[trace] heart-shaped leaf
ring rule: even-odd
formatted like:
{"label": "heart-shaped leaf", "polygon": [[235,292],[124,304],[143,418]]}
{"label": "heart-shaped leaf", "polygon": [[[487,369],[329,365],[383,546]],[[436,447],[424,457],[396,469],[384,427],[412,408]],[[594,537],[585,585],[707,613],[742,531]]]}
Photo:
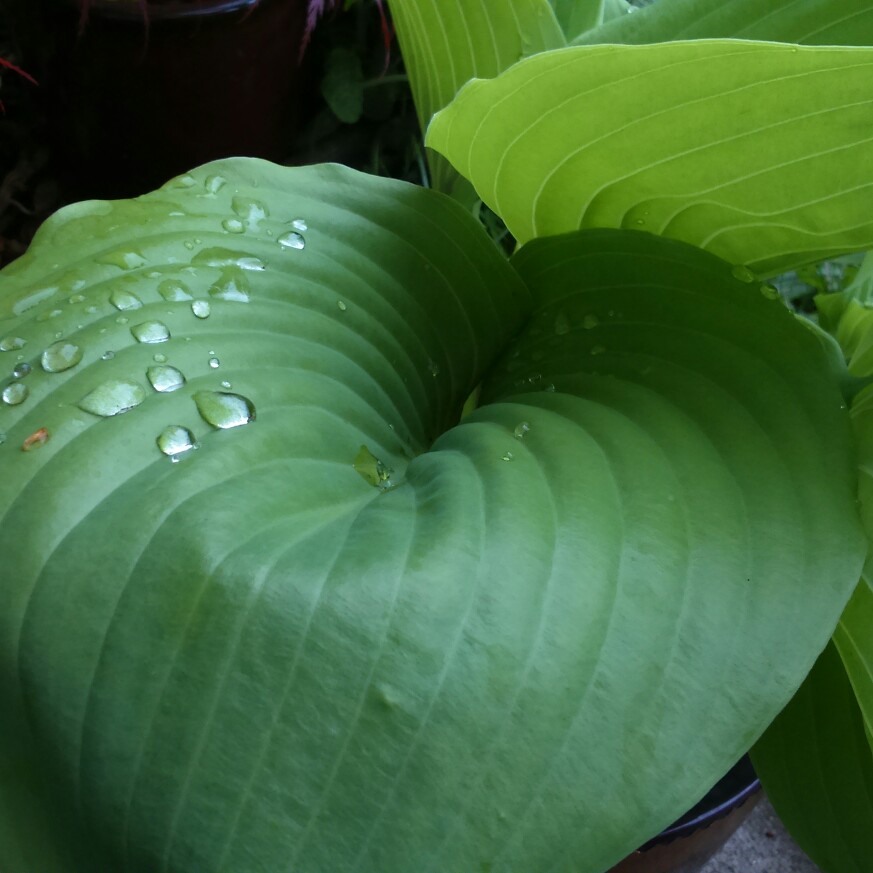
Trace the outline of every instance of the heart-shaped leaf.
{"label": "heart-shaped leaf", "polygon": [[[42,229],[30,254],[3,274],[3,356],[29,395],[2,410],[0,547],[5,569],[0,611],[4,831],[20,844],[0,847],[15,864],[57,823],[58,871],[336,871],[553,870],[599,873],[690,805],[753,742],[795,690],[830,634],[860,572],[864,546],[857,526],[848,419],[821,340],[756,285],[710,254],[646,234],[600,230],[531,243],[509,265],[465,212],[442,195],[336,168],[282,169],[256,161],[229,161],[207,166],[138,201],[71,206]],[[463,399],[487,370],[483,406],[456,425]],[[37,792],[35,803],[14,806],[15,791]]]}
{"label": "heart-shaped leaf", "polygon": [[447,156],[520,241],[586,227],[638,228],[689,242],[765,276],[802,263],[873,246],[873,222],[869,205],[873,182],[873,139],[870,132],[870,92],[873,50],[857,48],[812,48],[738,41],[693,41],[643,46],[590,46],[539,54],[518,64],[493,80],[470,82],[451,105],[437,115],[428,130],[427,144]]}

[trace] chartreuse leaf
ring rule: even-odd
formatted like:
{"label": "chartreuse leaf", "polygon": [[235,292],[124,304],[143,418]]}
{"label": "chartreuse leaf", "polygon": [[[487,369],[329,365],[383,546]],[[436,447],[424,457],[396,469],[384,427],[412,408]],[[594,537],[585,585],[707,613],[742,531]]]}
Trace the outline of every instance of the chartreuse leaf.
{"label": "chartreuse leaf", "polygon": [[873,45],[873,8],[856,0],[730,0],[659,0],[656,4],[638,10],[632,15],[609,20],[599,28],[580,34],[575,41],[579,44],[602,43],[629,43],[638,44],[691,39],[726,38],[788,42],[810,45]]}
{"label": "chartreuse leaf", "polygon": [[571,48],[530,57],[491,81],[471,82],[429,127],[427,143],[447,156],[520,241],[583,227],[637,228],[689,242],[761,274],[774,274],[795,264],[873,245],[873,220],[869,206],[873,183],[873,137],[870,126],[873,50],[854,48],[800,48],[780,44],[727,41],[696,41],[624,48],[601,46]]}
{"label": "chartreuse leaf", "polygon": [[830,643],[799,691],[753,749],[752,758],[765,789],[777,812],[799,844],[825,873],[868,873],[873,852],[873,758],[856,698],[836,648]]}
{"label": "chartreuse leaf", "polygon": [[[422,129],[426,127],[434,113],[446,106],[469,78],[492,78],[524,56],[563,46],[565,39],[548,0],[463,0],[390,0],[390,6]],[[438,155],[431,154],[429,159],[433,188],[452,193],[456,186],[465,187],[455,171]]]}
{"label": "chartreuse leaf", "polygon": [[[30,253],[2,275],[3,335],[30,396],[2,410],[0,518],[0,675],[4,766],[23,760],[1,806],[25,844],[57,823],[56,845],[73,857],[64,822],[94,852],[50,871],[346,871],[545,870],[599,873],[691,804],[759,734],[792,694],[827,639],[858,577],[864,549],[856,517],[848,419],[820,340],[756,285],[735,277],[729,264],[679,243],[631,232],[595,231],[531,243],[509,265],[465,212],[442,195],[332,167],[289,169],[237,159],[213,164],[137,201],[72,206],[43,227]],[[48,795],[43,825],[9,799],[21,787]],[[455,425],[462,403],[486,369],[485,404]],[[21,847],[1,845],[0,868]]]}

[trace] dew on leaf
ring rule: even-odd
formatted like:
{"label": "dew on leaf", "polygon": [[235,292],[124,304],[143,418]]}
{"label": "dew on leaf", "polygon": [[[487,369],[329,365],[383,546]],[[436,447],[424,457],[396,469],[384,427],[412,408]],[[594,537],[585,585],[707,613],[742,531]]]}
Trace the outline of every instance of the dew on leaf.
{"label": "dew on leaf", "polygon": [[204,319],[208,318],[210,314],[210,305],[208,301],[204,300],[197,300],[191,303],[191,308],[192,312],[197,318]]}
{"label": "dew on leaf", "polygon": [[509,451],[508,451],[502,456],[501,460],[506,461],[508,462],[513,460],[513,453]]}
{"label": "dew on leaf", "polygon": [[305,248],[305,239],[298,231],[291,231],[278,237],[277,241],[282,248],[291,249],[301,250]]}
{"label": "dew on leaf", "polygon": [[516,439],[521,440],[529,433],[530,429],[530,424],[526,421],[521,421],[514,429],[514,435]]}
{"label": "dew on leaf", "polygon": [[199,266],[222,267],[236,267],[242,270],[255,271],[263,271],[266,267],[263,261],[253,255],[221,247],[214,247],[198,252],[192,259],[192,263]]}
{"label": "dew on leaf", "polygon": [[250,298],[250,287],[244,274],[240,269],[224,271],[218,281],[209,289],[208,293],[213,298],[236,302],[248,302]]}
{"label": "dew on leaf", "polygon": [[353,469],[372,486],[385,491],[393,486],[390,479],[393,470],[389,468],[364,445],[361,446],[353,462]]}
{"label": "dew on leaf", "polygon": [[40,448],[48,441],[50,434],[46,428],[40,428],[26,438],[22,444],[22,451],[27,452]]}
{"label": "dew on leaf", "polygon": [[308,226],[305,220],[297,218],[299,219],[294,219],[291,223],[292,228],[297,231],[301,232],[305,232],[308,230]]}
{"label": "dew on leaf", "polygon": [[36,318],[36,322],[43,323],[54,318],[56,318],[63,314],[60,309],[55,309],[40,313]]}
{"label": "dew on leaf", "polygon": [[209,359],[208,365],[212,369],[216,369],[220,367],[220,361],[218,357],[213,357]]}
{"label": "dew on leaf", "polygon": [[205,179],[204,186],[206,192],[213,195],[226,185],[227,181],[225,178],[219,175],[210,175]]}
{"label": "dew on leaf", "polygon": [[68,298],[68,302],[73,305],[81,303],[86,300],[85,296],[81,294],[75,294]]}
{"label": "dew on leaf", "polygon": [[58,341],[45,349],[41,357],[41,364],[43,369],[48,372],[55,373],[62,372],[76,366],[81,360],[83,356],[83,351],[81,347],[68,341]]}
{"label": "dew on leaf", "polygon": [[165,363],[168,359],[166,355],[162,353],[157,353],[153,356],[153,360],[157,363]]}
{"label": "dew on leaf", "polygon": [[166,428],[158,435],[156,442],[160,451],[175,461],[179,460],[179,456],[186,452],[196,448],[194,437],[190,430],[180,425],[171,425]]}
{"label": "dew on leaf", "polygon": [[115,356],[115,352],[111,350],[108,350],[100,356],[100,360],[107,361],[113,359]]}
{"label": "dew on leaf", "polygon": [[2,394],[2,399],[4,403],[10,406],[18,405],[25,401],[29,394],[29,389],[23,382],[12,382],[3,389]]}
{"label": "dew on leaf", "polygon": [[431,359],[428,364],[428,371],[432,377],[437,377],[440,373],[440,367]]}
{"label": "dew on leaf", "polygon": [[233,388],[232,387],[232,383],[229,381],[225,380],[221,382],[221,387],[227,389]]}
{"label": "dew on leaf", "polygon": [[598,316],[592,313],[588,313],[583,319],[582,323],[584,329],[592,329],[598,326],[600,322]]}
{"label": "dew on leaf", "polygon": [[160,365],[147,368],[146,374],[149,381],[155,391],[162,393],[168,393],[176,390],[185,384],[185,378],[182,372],[176,368],[164,365]]}
{"label": "dew on leaf", "polygon": [[237,195],[232,198],[231,207],[234,213],[241,218],[254,230],[262,220],[269,216],[269,209],[265,204],[258,200],[251,198]]}
{"label": "dew on leaf", "polygon": [[134,251],[119,250],[98,255],[95,259],[96,263],[114,266],[126,271],[138,268],[144,266],[147,262],[141,253]]}
{"label": "dew on leaf", "polygon": [[30,364],[26,362],[21,362],[13,368],[12,374],[15,379],[21,379],[28,375],[33,370]]}
{"label": "dew on leaf", "polygon": [[779,300],[780,296],[778,290],[774,286],[767,284],[763,284],[760,289],[762,296],[769,300]]}
{"label": "dew on leaf", "polygon": [[19,337],[9,335],[0,340],[0,352],[4,352],[22,349],[26,344],[26,339]]}
{"label": "dew on leaf", "polygon": [[131,292],[124,290],[114,290],[111,294],[109,300],[112,305],[117,309],[122,311],[140,309],[143,305],[141,299]]}
{"label": "dew on leaf", "polygon": [[743,265],[737,265],[732,268],[732,275],[737,279],[745,283],[750,283],[754,281],[754,275],[750,269]]}
{"label": "dew on leaf", "polygon": [[170,339],[170,332],[166,325],[158,321],[147,321],[136,325],[130,328],[131,333],[138,342],[146,344],[155,344],[164,342]]}
{"label": "dew on leaf", "polygon": [[162,298],[169,302],[174,302],[187,301],[193,299],[187,286],[177,279],[167,279],[158,284],[158,291]]}
{"label": "dew on leaf", "polygon": [[183,174],[168,181],[163,187],[169,189],[185,189],[193,187],[196,183],[196,179],[189,174]]}
{"label": "dew on leaf", "polygon": [[55,295],[59,290],[57,286],[51,286],[39,289],[18,300],[13,306],[13,314],[20,315]]}
{"label": "dew on leaf", "polygon": [[241,220],[237,219],[224,219],[221,223],[222,228],[229,233],[240,234],[245,231],[245,226]]}
{"label": "dew on leaf", "polygon": [[339,310],[344,312],[347,311],[347,305],[344,301],[340,300],[338,301],[337,302],[337,306]]}
{"label": "dew on leaf", "polygon": [[193,398],[199,413],[204,420],[212,426],[221,429],[228,429],[248,424],[255,419],[255,407],[249,399],[237,394],[211,391],[201,391],[194,394]]}
{"label": "dew on leaf", "polygon": [[78,404],[79,408],[92,414],[103,417],[109,417],[125,413],[141,404],[146,399],[146,391],[140,384],[127,380],[107,380],[81,399]]}

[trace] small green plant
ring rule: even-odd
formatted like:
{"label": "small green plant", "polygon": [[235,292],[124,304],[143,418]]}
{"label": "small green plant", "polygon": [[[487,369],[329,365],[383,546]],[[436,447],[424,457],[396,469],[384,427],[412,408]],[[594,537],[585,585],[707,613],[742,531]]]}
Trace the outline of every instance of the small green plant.
{"label": "small green plant", "polygon": [[[16,872],[181,871],[601,873],[685,810],[749,747],[783,816],[827,873],[870,873],[872,821],[873,595],[864,573],[870,512],[869,268],[821,305],[824,330],[790,313],[766,279],[813,262],[873,247],[872,49],[873,16],[852,2],[664,0],[630,14],[626,3],[465,0],[394,0],[391,7],[429,147],[434,191],[332,165],[288,169],[240,158],[201,167],[136,200],[74,204],[47,221],[28,253],[0,274],[0,360],[6,363],[0,412],[0,667],[0,867]],[[479,197],[521,245],[508,259],[470,210]],[[813,809],[807,789],[815,783],[828,802]]]}

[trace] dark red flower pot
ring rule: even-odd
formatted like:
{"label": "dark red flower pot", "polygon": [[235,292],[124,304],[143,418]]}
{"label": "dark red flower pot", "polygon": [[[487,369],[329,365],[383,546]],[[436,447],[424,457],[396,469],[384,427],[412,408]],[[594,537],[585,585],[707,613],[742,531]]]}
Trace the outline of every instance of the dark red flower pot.
{"label": "dark red flower pot", "polygon": [[697,873],[742,823],[761,798],[761,788],[748,757],[744,757],[707,794],[698,804],[671,826],[612,868],[608,873]]}
{"label": "dark red flower pot", "polygon": [[89,0],[86,19],[81,20],[79,0],[48,0],[56,29],[55,79],[50,85],[56,106],[58,150],[64,150],[65,164],[74,167],[77,196],[131,196],[159,185],[168,178],[205,161],[237,154],[279,160],[288,153],[300,92],[307,86],[301,79],[300,54],[306,19],[307,0],[150,0],[147,4]]}

